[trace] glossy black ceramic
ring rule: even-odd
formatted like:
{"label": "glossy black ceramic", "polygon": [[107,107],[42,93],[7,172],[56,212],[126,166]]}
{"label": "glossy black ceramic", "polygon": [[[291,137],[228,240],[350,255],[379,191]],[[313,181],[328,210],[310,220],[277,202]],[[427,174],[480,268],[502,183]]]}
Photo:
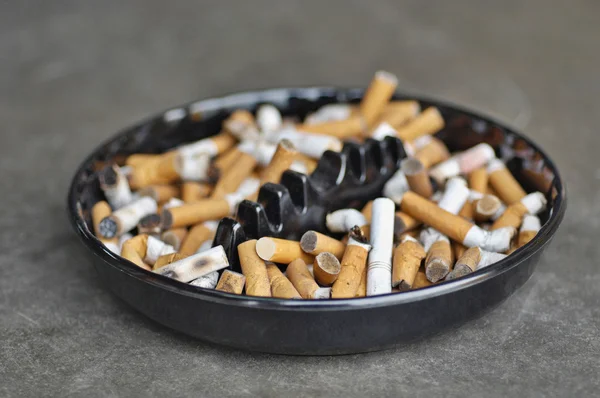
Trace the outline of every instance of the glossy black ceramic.
{"label": "glossy black ceramic", "polygon": [[[91,233],[90,207],[103,197],[95,173],[107,160],[120,162],[130,153],[158,153],[177,145],[218,133],[223,119],[234,109],[245,108],[253,111],[261,103],[272,103],[286,115],[304,115],[329,102],[358,102],[364,91],[359,89],[317,88],[289,88],[243,93],[188,104],[160,114],[123,131],[89,155],[74,175],[68,198],[68,211],[71,222],[88,251],[99,276],[112,291],[143,314],[169,327],[207,341],[244,349],[275,353],[306,355],[342,354],[378,350],[409,342],[462,324],[496,306],[527,281],[563,218],[566,206],[566,192],[558,172],[550,158],[533,142],[509,128],[484,116],[439,101],[417,98],[423,107],[434,105],[440,109],[446,121],[446,127],[437,134],[453,150],[460,150],[485,141],[494,147],[527,191],[539,190],[547,194],[549,208],[541,217],[544,226],[532,241],[502,261],[460,279],[409,292],[354,299],[313,301],[252,298],[199,288],[148,272],[108,251]],[[232,222],[230,231],[241,228]],[[396,99],[408,98],[398,93]]]}

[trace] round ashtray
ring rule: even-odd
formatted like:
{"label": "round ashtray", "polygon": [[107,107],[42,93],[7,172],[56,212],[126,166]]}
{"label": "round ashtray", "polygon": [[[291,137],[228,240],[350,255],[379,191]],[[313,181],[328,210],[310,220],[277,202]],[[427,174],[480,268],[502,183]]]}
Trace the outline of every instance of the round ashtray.
{"label": "round ashtray", "polygon": [[181,144],[217,134],[225,117],[236,109],[256,110],[259,105],[266,103],[273,104],[285,115],[305,115],[328,103],[358,103],[365,90],[322,87],[307,88],[285,88],[241,93],[194,102],[165,111],[121,132],[92,152],[76,171],[68,195],[68,212],[72,224],[90,254],[90,258],[102,280],[114,293],[142,313],[165,326],[210,342],[250,350],[282,354],[311,355],[345,354],[378,350],[409,342],[457,326],[481,315],[501,302],[527,281],[563,218],[566,207],[565,187],[553,162],[539,147],[525,136],[490,118],[445,102],[395,93],[394,99],[415,99],[423,107],[436,106],[445,120],[445,127],[436,134],[451,150],[461,150],[483,142],[490,144],[499,155],[509,160],[506,165],[527,192],[538,191],[545,193],[548,204],[547,209],[541,214],[542,228],[531,241],[501,261],[461,278],[412,291],[359,298],[323,300],[291,300],[242,296],[193,286],[145,270],[111,252],[93,235],[90,211],[92,206],[103,197],[97,177],[97,169],[108,162],[117,161],[132,153],[160,153]]}

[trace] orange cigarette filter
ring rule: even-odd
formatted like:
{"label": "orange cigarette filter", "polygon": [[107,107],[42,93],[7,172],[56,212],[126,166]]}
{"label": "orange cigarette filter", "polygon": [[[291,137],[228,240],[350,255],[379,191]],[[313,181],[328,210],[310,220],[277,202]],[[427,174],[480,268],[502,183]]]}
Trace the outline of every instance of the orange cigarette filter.
{"label": "orange cigarette filter", "polygon": [[433,285],[433,283],[428,280],[424,271],[423,270],[419,270],[416,275],[413,283],[412,290],[418,289],[426,287]]}
{"label": "orange cigarette filter", "polygon": [[521,224],[523,218],[528,212],[527,207],[520,202],[517,202],[512,205],[508,206],[504,212],[492,225],[491,230],[495,230],[504,227],[511,227],[518,228]]}
{"label": "orange cigarette filter", "polygon": [[367,280],[367,276],[368,268],[365,264],[364,270],[362,274],[360,282],[355,294],[355,297],[366,297]]}
{"label": "orange cigarette filter", "polygon": [[161,240],[166,243],[174,247],[175,250],[179,250],[181,247],[183,242],[187,236],[188,232],[187,228],[182,227],[168,230],[163,232],[161,236]]}
{"label": "orange cigarette filter", "polygon": [[444,126],[444,120],[439,111],[436,107],[430,107],[426,109],[414,119],[404,125],[397,128],[398,136],[401,140],[410,142],[424,135],[431,135],[441,130]]}
{"label": "orange cigarette filter", "polygon": [[454,255],[454,258],[457,259],[461,258],[464,253],[467,249],[467,247],[462,244],[455,241],[452,241],[452,247]]}
{"label": "orange cigarette filter", "polygon": [[151,197],[158,203],[163,203],[167,201],[172,198],[180,196],[180,190],[178,186],[167,184],[162,185],[153,185],[143,188],[138,191],[141,196],[147,196]]}
{"label": "orange cigarette filter", "polygon": [[480,222],[484,222],[492,219],[495,214],[500,210],[502,206],[502,202],[496,197],[492,195],[485,195],[480,199],[473,203],[474,207],[474,217],[475,221]]}
{"label": "orange cigarette filter", "polygon": [[448,212],[442,209],[432,202],[408,190],[403,196],[401,204],[401,210],[409,215],[438,230],[438,231],[456,241],[463,242],[468,232],[473,226],[473,224],[459,216]]}
{"label": "orange cigarette filter", "polygon": [[341,260],[346,249],[346,244],[328,236],[314,231],[307,231],[302,237],[300,241],[300,245],[303,251],[307,253],[315,256],[321,253],[328,252],[334,255],[336,258]]}
{"label": "orange cigarette filter", "polygon": [[395,212],[395,219],[394,234],[398,235],[405,232],[411,231],[418,227],[422,224],[420,221],[401,211]]}
{"label": "orange cigarette filter", "polygon": [[235,164],[236,160],[241,156],[242,152],[237,147],[233,147],[227,151],[216,158],[213,163],[213,166],[222,172],[228,169]]}
{"label": "orange cigarette filter", "polygon": [[416,193],[426,198],[430,198],[433,194],[433,188],[428,174],[422,163],[417,158],[407,158],[401,161],[401,168],[405,175],[411,190]]}
{"label": "orange cigarette filter", "polygon": [[178,261],[186,257],[187,256],[180,254],[182,253],[169,253],[171,254],[166,254],[159,257],[155,263],[152,268],[152,270],[155,270],[161,267],[172,263],[176,261]]}
{"label": "orange cigarette filter", "polygon": [[453,252],[450,243],[447,239],[440,239],[433,243],[427,254],[425,262],[425,270],[427,278],[434,283],[442,279],[452,270],[453,262]]}
{"label": "orange cigarette filter", "polygon": [[133,167],[129,180],[130,187],[133,189],[138,189],[155,184],[170,184],[180,178],[176,167],[177,153],[166,153],[161,155],[158,159],[148,162],[142,163]]}
{"label": "orange cigarette filter", "polygon": [[292,142],[286,139],[282,139],[279,143],[275,152],[268,166],[264,169],[260,175],[260,185],[268,183],[279,183],[282,175],[291,165],[295,159],[297,152]]}
{"label": "orange cigarette filter", "polygon": [[[372,126],[376,128],[380,123],[387,123],[393,127],[396,128],[401,126],[418,115],[421,107],[417,101],[409,100],[407,101],[393,101],[387,104],[375,123]],[[372,133],[374,129],[372,127],[371,132]]]}
{"label": "orange cigarette filter", "polygon": [[469,173],[468,179],[469,187],[474,191],[476,191],[482,194],[486,194],[487,190],[488,182],[488,175],[486,167],[481,167]]}
{"label": "orange cigarette filter", "polygon": [[271,297],[271,286],[269,277],[267,271],[267,267],[265,263],[256,253],[256,246],[257,240],[249,240],[237,246],[242,272],[246,278],[246,295],[250,296]]}
{"label": "orange cigarette filter", "polygon": [[488,164],[489,182],[497,193],[499,198],[508,205],[511,205],[519,201],[526,196],[526,193],[518,182],[500,159],[494,159]]}
{"label": "orange cigarette filter", "polygon": [[149,161],[155,161],[159,159],[160,159],[161,155],[159,154],[132,154],[127,157],[125,164],[129,166],[135,167],[140,165]]}
{"label": "orange cigarette filter", "polygon": [[469,200],[467,200],[461,209],[458,215],[463,218],[467,220],[471,221],[473,220],[475,216],[475,212],[474,203]]}
{"label": "orange cigarette filter", "polygon": [[267,271],[269,278],[271,286],[271,291],[272,297],[288,299],[301,299],[301,296],[289,280],[279,269],[275,264],[269,262],[267,265]]}
{"label": "orange cigarette filter", "polygon": [[205,183],[193,182],[184,182],[181,186],[181,199],[187,203],[191,203],[199,200],[204,199],[209,195],[212,189],[211,185]]}
{"label": "orange cigarette filter", "polygon": [[[350,298],[355,297],[358,293],[362,296],[366,296],[366,282],[367,262],[370,245],[351,240],[345,251],[341,261],[341,269],[337,279],[333,285],[331,293],[332,298]],[[362,290],[359,288],[363,282]]]}
{"label": "orange cigarette filter", "polygon": [[347,119],[321,122],[312,124],[301,124],[297,126],[297,130],[308,133],[333,136],[339,138],[349,138],[359,136],[365,131],[366,125],[362,117],[357,115],[355,116],[351,116]]}
{"label": "orange cigarette filter", "polygon": [[305,263],[300,259],[296,259],[289,264],[286,270],[287,277],[299,293],[304,299],[311,299],[315,298],[315,294],[319,288],[319,286],[314,279]]}
{"label": "orange cigarette filter", "polygon": [[388,104],[393,95],[398,83],[398,80],[396,76],[386,71],[377,71],[371,81],[364,95],[359,107],[359,110],[367,126],[373,126]]}
{"label": "orange cigarette filter", "polygon": [[435,165],[444,161],[450,158],[450,154],[448,149],[444,143],[440,140],[432,136],[431,139],[425,146],[420,149],[415,153],[414,157],[420,161],[426,169],[428,169]]}
{"label": "orange cigarette filter", "polygon": [[[466,250],[456,263],[455,269],[458,274],[456,277],[463,276],[476,270],[479,263],[481,259],[481,251],[478,247],[474,247]],[[464,273],[460,271],[464,269]]]}
{"label": "orange cigarette filter", "polygon": [[180,253],[186,256],[189,256],[195,253],[200,247],[203,243],[211,239],[213,239],[215,231],[205,224],[203,223],[199,223],[191,228],[186,236],[183,240],[179,249]]}
{"label": "orange cigarette filter", "polygon": [[142,234],[143,235],[138,235],[126,241],[123,245],[120,256],[132,262],[142,268],[147,270],[151,270],[151,267],[143,261],[147,250],[148,235]]}
{"label": "orange cigarette filter", "polygon": [[91,214],[93,225],[94,234],[101,242],[106,243],[110,243],[117,244],[118,238],[116,237],[108,239],[102,238],[100,236],[99,229],[99,225],[102,220],[107,217],[111,215],[112,210],[109,204],[105,201],[99,201],[92,207]]}
{"label": "orange cigarette filter", "polygon": [[314,256],[304,252],[301,248],[300,243],[296,241],[267,237],[263,237],[256,242],[256,251],[259,257],[266,261],[269,261],[282,264],[288,264],[299,258],[308,264],[312,264],[314,260]]}
{"label": "orange cigarette filter", "polygon": [[224,172],[219,179],[214,188],[211,195],[211,199],[221,199],[226,195],[235,191],[246,178],[251,175],[257,163],[256,159],[247,153],[241,152],[236,162],[235,167],[231,167]]}
{"label": "orange cigarette filter", "polygon": [[245,276],[242,274],[228,270],[224,270],[216,286],[215,290],[241,295],[244,287],[245,281]]}
{"label": "orange cigarette filter", "polygon": [[334,255],[330,253],[325,252],[318,254],[315,258],[313,269],[314,276],[316,280],[320,285],[325,286],[330,286],[336,281],[341,270],[341,266],[339,261]]}
{"label": "orange cigarette filter", "polygon": [[370,200],[370,201],[366,203],[364,207],[362,208],[361,212],[369,224],[371,222],[372,214],[373,200]]}
{"label": "orange cigarette filter", "polygon": [[308,156],[298,152],[296,152],[294,161],[298,161],[304,164],[306,168],[306,174],[309,175],[316,169],[318,162]]}
{"label": "orange cigarette filter", "polygon": [[194,225],[205,221],[214,220],[218,220],[230,214],[231,210],[229,202],[224,199],[205,199],[203,200],[168,209],[164,209],[162,213],[163,225],[165,229],[184,227]]}
{"label": "orange cigarette filter", "polygon": [[395,248],[393,255],[392,284],[393,287],[398,287],[400,291],[403,291],[411,289],[422,261],[426,255],[425,251],[421,244],[414,239],[407,238]]}

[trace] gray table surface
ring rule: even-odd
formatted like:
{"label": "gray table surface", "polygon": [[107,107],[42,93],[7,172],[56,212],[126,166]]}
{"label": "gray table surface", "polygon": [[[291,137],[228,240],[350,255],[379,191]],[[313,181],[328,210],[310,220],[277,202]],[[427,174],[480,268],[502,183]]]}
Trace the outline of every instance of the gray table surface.
{"label": "gray table surface", "polygon": [[[598,270],[600,210],[600,135],[598,23],[600,4],[596,1],[455,1],[425,2],[243,1],[202,2],[38,1],[0,3],[0,162],[2,189],[0,203],[0,396],[342,396],[386,395],[445,396],[583,396],[597,393],[599,386],[600,323]],[[176,103],[240,90],[273,86],[325,84],[365,85],[376,69],[385,68],[400,76],[402,88],[449,99],[493,115],[524,130],[554,157],[569,187],[569,212],[533,278],[496,310],[464,327],[410,346],[382,352],[340,357],[287,357],[243,352],[210,345],[173,332],[136,313],[102,286],[66,219],[65,196],[73,170],[86,154],[120,128]]]}

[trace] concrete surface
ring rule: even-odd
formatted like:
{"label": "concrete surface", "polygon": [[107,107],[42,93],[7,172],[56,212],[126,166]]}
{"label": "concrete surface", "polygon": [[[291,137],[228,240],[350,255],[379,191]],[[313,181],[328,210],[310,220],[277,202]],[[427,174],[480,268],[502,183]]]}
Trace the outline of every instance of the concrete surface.
{"label": "concrete surface", "polygon": [[[0,3],[0,97],[2,193],[0,199],[0,396],[392,396],[589,396],[597,394],[600,346],[599,275],[598,271],[600,210],[599,111],[598,47],[600,4],[593,0],[473,2],[324,1],[238,1],[198,2],[119,2],[17,1]],[[250,88],[286,85],[331,84],[364,85],[378,67],[398,73],[404,88],[443,97],[492,114],[522,128],[554,157],[568,184],[570,201],[566,219],[532,280],[493,313],[453,332],[398,350],[342,357],[300,358],[253,354],[208,345],[167,330],[131,310],[100,285],[65,217],[65,194],[74,169],[87,153],[117,130],[153,112],[184,101]]]}

